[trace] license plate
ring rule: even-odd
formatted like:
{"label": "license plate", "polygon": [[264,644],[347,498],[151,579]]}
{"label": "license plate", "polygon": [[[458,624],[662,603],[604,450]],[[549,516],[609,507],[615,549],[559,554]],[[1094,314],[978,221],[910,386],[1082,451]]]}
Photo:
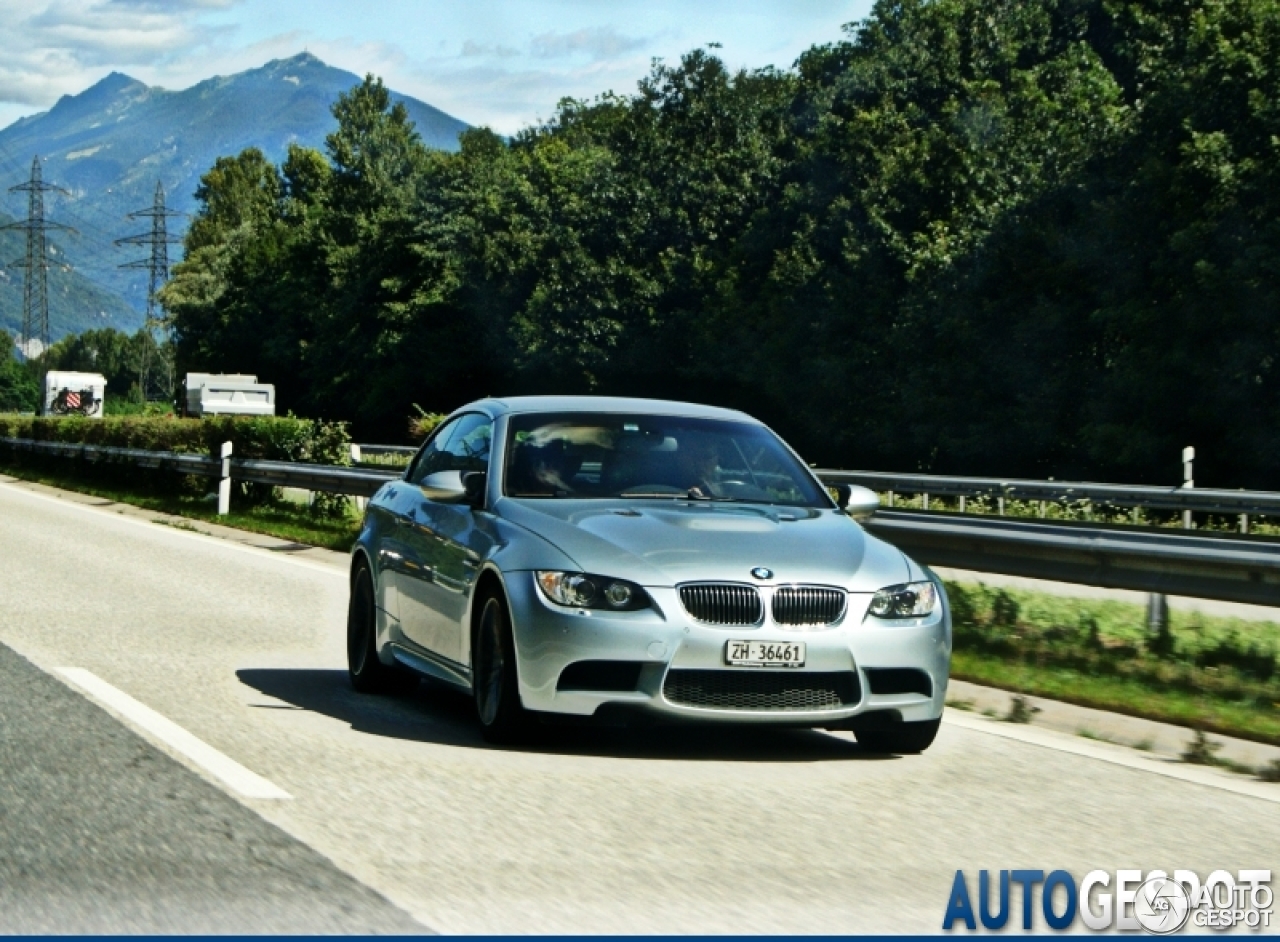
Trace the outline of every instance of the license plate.
{"label": "license plate", "polygon": [[726,661],[729,665],[742,666],[777,667],[802,667],[805,661],[805,644],[798,642],[768,642],[741,640],[731,640],[727,642]]}

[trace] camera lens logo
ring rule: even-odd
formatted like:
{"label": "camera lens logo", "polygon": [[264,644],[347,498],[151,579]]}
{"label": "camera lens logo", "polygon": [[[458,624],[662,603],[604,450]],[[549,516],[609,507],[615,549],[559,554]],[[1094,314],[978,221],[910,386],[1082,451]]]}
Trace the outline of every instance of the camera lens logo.
{"label": "camera lens logo", "polygon": [[1190,901],[1186,891],[1182,885],[1166,878],[1157,876],[1149,879],[1140,886],[1133,904],[1135,917],[1145,931],[1155,934],[1168,934],[1179,930],[1187,921],[1190,910]]}

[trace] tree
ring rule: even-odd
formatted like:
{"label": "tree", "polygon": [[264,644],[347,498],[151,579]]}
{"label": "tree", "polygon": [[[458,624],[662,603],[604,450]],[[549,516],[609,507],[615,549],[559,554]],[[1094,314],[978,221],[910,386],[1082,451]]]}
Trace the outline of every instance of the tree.
{"label": "tree", "polygon": [[325,153],[294,147],[279,171],[253,152],[220,160],[201,183],[201,212],[163,301],[176,318],[183,358],[204,368],[269,372],[290,408],[354,421],[361,436],[399,435],[411,403],[442,412],[484,393],[589,391],[689,399],[742,408],[770,421],[811,460],[837,465],[979,474],[1169,480],[1182,444],[1198,445],[1203,475],[1220,486],[1280,487],[1280,163],[1280,0],[1227,0],[1199,5],[1165,0],[882,0],[840,40],[808,49],[791,69],[732,72],[708,49],[654,67],[633,93],[561,102],[550,121],[506,139],[479,128],[463,135],[458,154],[425,149],[404,110],[372,75],[339,99]]}
{"label": "tree", "polygon": [[18,362],[14,354],[15,346],[11,338],[6,334],[0,337],[0,359],[0,412],[12,412],[35,411],[39,403],[39,387],[34,373],[22,363]]}
{"label": "tree", "polygon": [[223,243],[236,231],[246,227],[259,227],[277,217],[284,184],[276,169],[257,148],[250,147],[234,157],[219,157],[211,169],[202,176],[194,195],[200,207],[185,239],[184,246],[188,255],[206,247]]}

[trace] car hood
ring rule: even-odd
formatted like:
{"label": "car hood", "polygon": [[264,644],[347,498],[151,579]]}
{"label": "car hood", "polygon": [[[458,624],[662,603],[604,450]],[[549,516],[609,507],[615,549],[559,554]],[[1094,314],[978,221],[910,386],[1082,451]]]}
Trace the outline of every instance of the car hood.
{"label": "car hood", "polygon": [[573,559],[582,571],[626,578],[647,586],[667,586],[697,580],[752,582],[751,570],[760,566],[773,571],[773,581],[815,583],[840,586],[851,591],[869,592],[910,579],[909,563],[899,550],[867,534],[852,520],[839,511],[746,504],[620,500],[522,500],[503,497],[494,509],[499,515],[543,537]]}

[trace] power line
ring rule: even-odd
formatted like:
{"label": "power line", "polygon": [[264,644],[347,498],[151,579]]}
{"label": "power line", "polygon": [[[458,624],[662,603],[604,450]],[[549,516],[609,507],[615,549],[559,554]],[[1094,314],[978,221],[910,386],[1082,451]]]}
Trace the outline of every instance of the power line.
{"label": "power line", "polygon": [[[23,325],[19,343],[24,355],[29,359],[48,348],[50,343],[47,276],[50,265],[46,232],[53,230],[76,231],[70,227],[44,219],[44,192],[56,192],[67,194],[66,190],[43,181],[39,157],[35,156],[32,162],[30,179],[27,183],[12,186],[9,192],[28,192],[28,213],[26,221],[11,223],[0,228],[26,231],[26,251],[24,259],[13,262],[11,266],[24,268]],[[35,352],[33,341],[39,341],[40,350]]]}
{"label": "power line", "polygon": [[[118,222],[116,218],[95,205],[83,202],[84,196],[74,192],[70,193],[70,205],[64,204],[60,213],[78,223],[79,229],[92,230],[108,240],[107,229],[114,228]],[[23,165],[6,147],[0,146],[0,168],[20,172]],[[81,210],[96,216],[100,221],[98,225],[91,223],[82,213],[77,211],[77,207]]]}
{"label": "power line", "polygon": [[[100,262],[113,270],[117,267],[116,260],[119,256],[111,251],[109,247],[113,239],[112,230],[118,231],[118,218],[87,200],[88,193],[74,191],[60,204],[59,215],[68,221],[83,238],[70,244],[74,250],[68,255],[74,255],[82,262],[87,260]],[[7,170],[16,170],[22,166],[7,147],[0,145],[0,172]],[[75,268],[79,271],[103,271],[96,266],[76,263]],[[106,251],[97,245],[107,246]]]}
{"label": "power line", "polygon": [[[149,277],[145,329],[149,335],[154,336],[153,331],[159,328],[162,345],[171,340],[170,322],[160,314],[156,293],[168,279],[168,245],[181,240],[167,235],[167,219],[184,215],[166,209],[164,188],[157,180],[152,208],[130,212],[129,218],[151,218],[151,232],[115,239],[115,245],[150,245],[150,258],[132,261],[117,267],[124,269],[149,269]],[[157,378],[158,393],[166,399],[171,397],[173,392],[172,363],[166,358],[164,365],[164,376]],[[149,380],[150,354],[149,345],[144,345],[140,381],[144,398],[150,393]]]}

